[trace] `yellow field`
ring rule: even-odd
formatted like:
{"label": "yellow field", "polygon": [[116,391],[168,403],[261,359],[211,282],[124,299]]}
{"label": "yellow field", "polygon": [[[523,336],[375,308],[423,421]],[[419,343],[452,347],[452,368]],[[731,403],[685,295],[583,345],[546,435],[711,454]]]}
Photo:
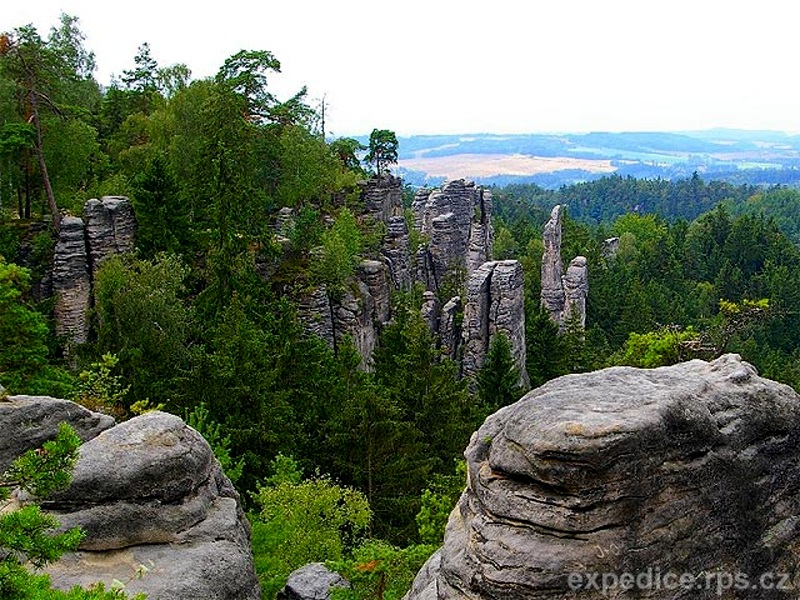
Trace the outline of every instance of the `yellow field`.
{"label": "yellow field", "polygon": [[399,166],[409,170],[425,172],[430,177],[444,177],[448,180],[466,178],[490,177],[496,175],[533,175],[571,169],[580,169],[595,173],[613,173],[616,169],[609,160],[580,159],[565,157],[540,157],[517,154],[461,154],[441,157],[403,159],[398,162]]}

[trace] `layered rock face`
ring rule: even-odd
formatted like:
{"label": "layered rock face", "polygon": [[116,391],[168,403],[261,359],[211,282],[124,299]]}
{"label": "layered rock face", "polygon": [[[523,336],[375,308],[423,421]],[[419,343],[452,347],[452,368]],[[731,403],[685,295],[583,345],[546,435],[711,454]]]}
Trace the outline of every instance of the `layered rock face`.
{"label": "layered rock face", "polygon": [[84,224],[79,217],[67,216],[63,218],[58,240],[55,247],[52,279],[55,298],[54,312],[55,330],[56,335],[63,336],[75,344],[82,344],[89,340],[89,313],[91,294],[91,285]]}
{"label": "layered rock face", "polygon": [[55,329],[57,335],[66,337],[70,344],[82,344],[88,340],[90,326],[89,315],[94,277],[102,261],[114,254],[134,251],[136,223],[132,206],[127,198],[114,196],[88,200],[84,206],[84,218],[68,216],[63,218],[61,231],[55,248],[52,281],[56,298],[54,311]]}
{"label": "layered rock face", "polygon": [[105,196],[101,200],[91,199],[84,204],[84,218],[86,225],[86,237],[92,275],[93,278],[103,260],[112,255],[134,251],[136,224],[133,208],[128,198],[119,196]]}
{"label": "layered rock face", "polygon": [[556,379],[489,417],[473,437],[465,453],[468,464],[468,485],[449,520],[443,548],[421,571],[406,599],[560,599],[641,598],[664,600],[700,598],[796,599],[796,566],[800,543],[800,454],[800,397],[790,387],[758,377],[754,368],[733,354],[708,362],[698,360],[652,370],[619,367]]}
{"label": "layered rock face", "polygon": [[506,335],[511,345],[513,359],[520,373],[520,384],[527,388],[529,383],[526,367],[525,327],[524,310],[524,284],[522,270],[518,260],[485,262],[471,274],[467,286],[467,301],[464,309],[463,332],[464,347],[462,365],[462,372],[465,376],[473,377],[483,365],[486,354],[494,337],[499,333]]}
{"label": "layered rock face", "polygon": [[[71,553],[47,568],[55,587],[66,590],[77,584],[85,586],[102,580],[108,587],[115,579],[126,583],[129,593],[143,592],[160,600],[194,600],[198,598],[253,600],[261,597],[253,566],[248,527],[237,493],[223,472],[205,440],[176,416],[159,412],[150,413],[115,426],[110,418],[86,410],[70,402],[13,395],[0,403],[0,437],[4,442],[2,461],[20,454],[54,436],[59,421],[69,422],[87,442],[81,446],[71,485],[41,505],[56,516],[64,529],[79,526],[87,533],[77,552]],[[148,572],[140,579],[135,576],[142,565]]]}
{"label": "layered rock face", "polygon": [[414,217],[415,228],[428,239],[427,247],[423,251],[426,255],[419,265],[417,279],[425,283],[427,289],[437,291],[451,277],[460,275],[463,280],[465,274],[477,268],[492,256],[493,231],[491,225],[491,193],[464,180],[447,182],[439,191],[419,190],[411,207]]}
{"label": "layered rock face", "polygon": [[382,174],[380,178],[375,177],[361,183],[365,214],[385,223],[395,216],[402,216],[402,180],[389,174]]}

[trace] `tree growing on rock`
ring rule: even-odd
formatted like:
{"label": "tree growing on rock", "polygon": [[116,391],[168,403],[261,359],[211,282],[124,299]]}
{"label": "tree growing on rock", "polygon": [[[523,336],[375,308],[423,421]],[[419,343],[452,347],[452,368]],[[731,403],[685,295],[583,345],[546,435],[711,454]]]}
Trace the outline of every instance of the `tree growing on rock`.
{"label": "tree growing on rock", "polygon": [[364,159],[367,164],[374,167],[378,177],[381,177],[390,164],[396,164],[398,159],[398,141],[394,132],[389,130],[373,129],[369,141],[368,152]]}

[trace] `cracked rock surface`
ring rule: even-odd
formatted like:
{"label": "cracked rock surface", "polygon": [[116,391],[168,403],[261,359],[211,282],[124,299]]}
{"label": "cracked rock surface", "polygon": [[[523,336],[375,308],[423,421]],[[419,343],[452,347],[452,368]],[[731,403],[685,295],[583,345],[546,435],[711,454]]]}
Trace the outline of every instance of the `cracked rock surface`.
{"label": "cracked rock surface", "polygon": [[[486,419],[467,447],[468,484],[449,520],[442,550],[420,573],[406,599],[479,599],[720,598],[798,598],[797,558],[800,551],[800,452],[800,396],[787,386],[759,377],[754,368],[734,354],[708,362],[697,360],[652,370],[618,367],[555,379]],[[691,574],[691,587],[641,586],[632,591],[618,587],[604,591],[591,587],[590,574],[648,573]],[[720,596],[712,576],[710,589],[705,589],[708,573],[740,574],[755,583],[764,572],[788,575],[788,590],[755,586],[744,590],[728,589]]]}

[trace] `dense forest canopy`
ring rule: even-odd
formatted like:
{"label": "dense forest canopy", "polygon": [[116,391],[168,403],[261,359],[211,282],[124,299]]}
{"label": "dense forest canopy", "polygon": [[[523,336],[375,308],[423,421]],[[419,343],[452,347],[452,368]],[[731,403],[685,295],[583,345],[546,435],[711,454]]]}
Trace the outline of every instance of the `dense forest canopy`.
{"label": "dense forest canopy", "polygon": [[[74,17],[65,15],[46,38],[27,26],[0,36],[0,383],[12,393],[48,394],[75,399],[124,417],[155,405],[183,416],[202,411],[238,472],[237,486],[254,511],[267,511],[275,495],[262,486],[291,484],[291,494],[301,494],[299,472],[331,476],[322,483],[351,486],[363,493],[372,517],[367,528],[359,511],[358,532],[398,544],[434,542],[461,481],[453,467],[470,436],[486,415],[520,396],[507,341],[494,343],[474,387],[460,377],[456,363],[441,353],[420,314],[420,290],[394,294],[392,321],[381,331],[371,370],[365,371],[352,343],[332,346],[302,329],[290,290],[324,285],[334,296],[347,289],[359,260],[377,257],[382,228],[364,218],[359,181],[388,169],[398,156],[394,133],[377,128],[368,148],[355,139],[328,140],[304,90],[289,98],[276,98],[268,83],[282,65],[269,51],[242,51],[227,59],[213,78],[194,80],[185,64],[158,66],[145,42],[120,79],[104,89],[93,78],[94,60]],[[675,181],[611,177],[550,191],[527,184],[495,189],[495,259],[518,258],[525,271],[527,368],[534,386],[567,373],[620,364],[651,366],[736,350],[768,376],[800,387],[800,193],[790,188],[763,188],[704,180],[696,175]],[[91,341],[69,352],[53,334],[52,306],[45,284],[62,215],[78,214],[87,199],[107,195],[129,196],[139,225],[136,252],[105,261],[97,274]],[[587,256],[590,271],[587,327],[560,332],[539,306],[543,223],[555,204],[567,206],[563,257]],[[295,210],[294,226],[279,237],[274,227],[279,210],[288,206]],[[343,545],[338,560],[354,550],[360,538]],[[263,579],[272,592],[274,571]],[[605,240],[618,238],[613,252]]]}

